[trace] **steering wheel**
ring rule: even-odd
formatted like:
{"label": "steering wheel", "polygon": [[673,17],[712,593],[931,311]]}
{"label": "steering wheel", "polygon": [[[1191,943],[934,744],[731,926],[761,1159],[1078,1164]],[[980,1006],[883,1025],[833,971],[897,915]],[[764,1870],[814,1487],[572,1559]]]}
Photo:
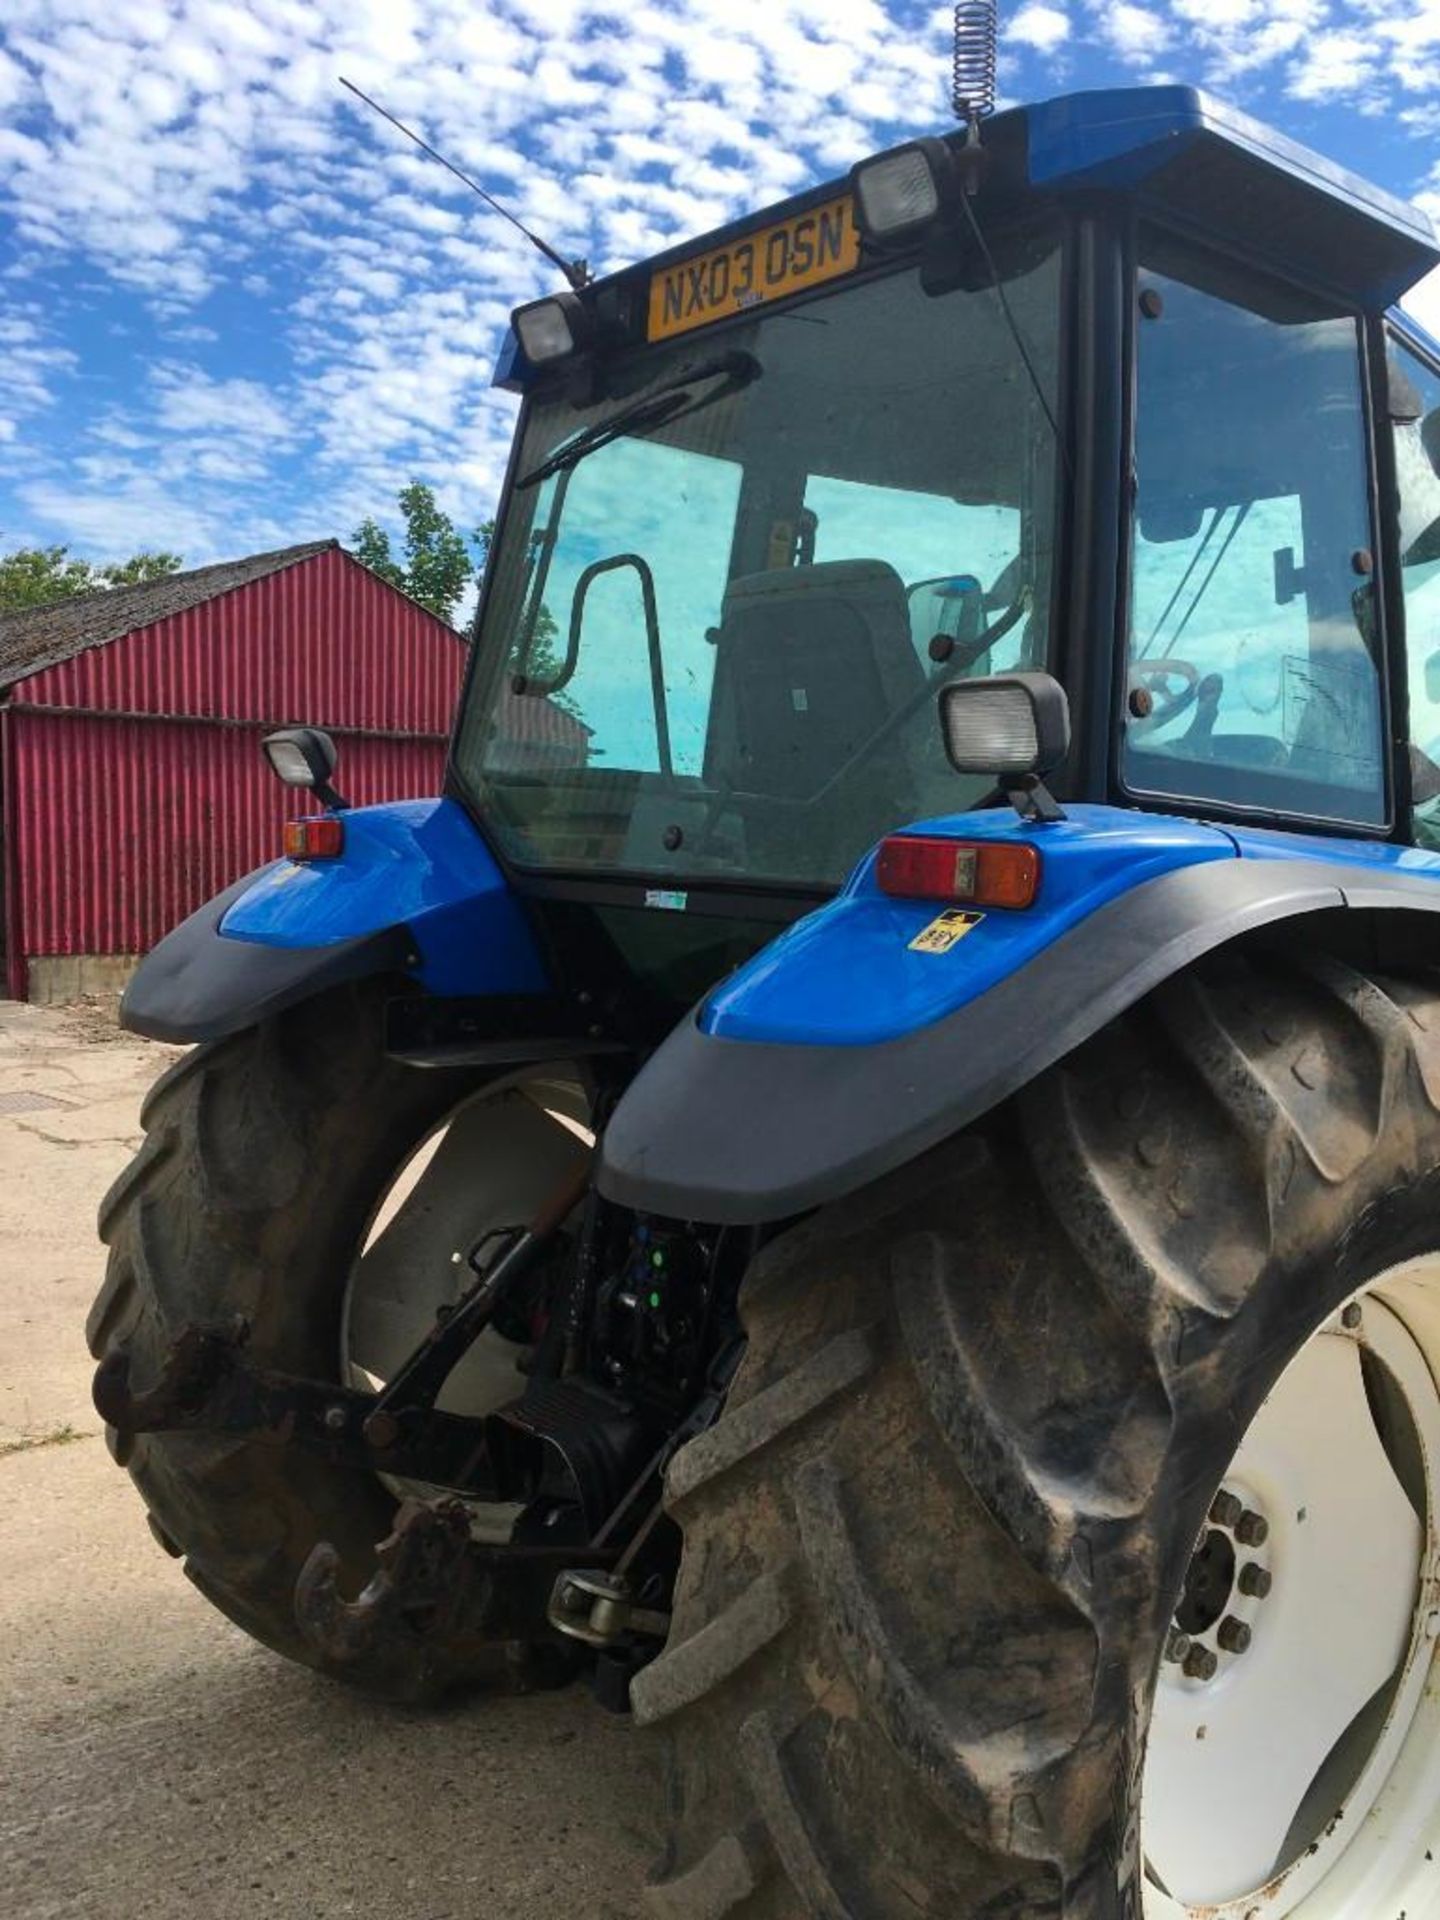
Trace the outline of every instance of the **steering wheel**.
{"label": "steering wheel", "polygon": [[[1201,680],[1199,669],[1189,661],[1173,657],[1139,661],[1132,666],[1133,686],[1149,693],[1154,702],[1150,712],[1135,716],[1136,723],[1149,731],[1157,730],[1189,709],[1196,700]],[[1181,682],[1177,689],[1170,683]]]}

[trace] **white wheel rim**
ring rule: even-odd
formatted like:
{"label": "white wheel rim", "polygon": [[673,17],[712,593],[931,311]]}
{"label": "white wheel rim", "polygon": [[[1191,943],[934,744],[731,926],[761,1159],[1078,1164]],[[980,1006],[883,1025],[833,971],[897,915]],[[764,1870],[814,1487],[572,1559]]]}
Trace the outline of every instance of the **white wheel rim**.
{"label": "white wheel rim", "polygon": [[[1440,1700],[1431,1682],[1440,1620],[1436,1518],[1440,1484],[1440,1256],[1427,1256],[1384,1273],[1313,1335],[1286,1368],[1246,1433],[1220,1488],[1269,1523],[1263,1546],[1245,1548],[1229,1525],[1206,1523],[1208,1571],[1195,1565],[1180,1613],[1192,1631],[1190,1673],[1171,1656],[1162,1663],[1147,1749],[1142,1810],[1146,1920],[1375,1920],[1378,1915],[1440,1916]],[[1271,1576],[1268,1594],[1230,1586],[1217,1619],[1209,1618],[1227,1587],[1225,1540],[1244,1564]],[[1366,1385],[1366,1373],[1404,1413],[1386,1421],[1411,1496],[1380,1438]]]}
{"label": "white wheel rim", "polygon": [[[409,1156],[381,1196],[349,1275],[341,1318],[341,1378],[356,1388],[378,1390],[474,1279],[467,1257],[489,1231],[526,1224],[549,1197],[576,1152],[593,1143],[582,1087],[558,1069],[494,1082],[445,1118]],[[436,1400],[441,1411],[480,1418],[519,1396],[526,1383],[516,1364],[525,1349],[488,1327],[458,1363]],[[506,1538],[517,1508],[470,1501],[479,1538]],[[432,1497],[447,1490],[389,1475],[379,1476],[396,1497]]]}

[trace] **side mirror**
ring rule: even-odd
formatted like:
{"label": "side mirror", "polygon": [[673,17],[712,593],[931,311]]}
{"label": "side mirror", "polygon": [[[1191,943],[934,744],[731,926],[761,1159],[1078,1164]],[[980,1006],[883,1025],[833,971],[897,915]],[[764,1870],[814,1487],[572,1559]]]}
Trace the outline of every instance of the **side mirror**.
{"label": "side mirror", "polygon": [[1068,751],[1071,737],[1067,695],[1061,685],[1048,673],[1019,672],[947,685],[938,698],[946,754],[958,772],[993,776],[1022,816],[1045,821],[1065,817],[1044,785],[1042,776],[1061,762]]}
{"label": "side mirror", "polygon": [[1140,532],[1148,544],[1170,544],[1194,539],[1200,532],[1206,510],[1204,504],[1185,500],[1171,501],[1147,501],[1142,499],[1139,504],[1138,516]]}
{"label": "side mirror", "polygon": [[326,808],[343,809],[348,804],[330,782],[338,763],[337,747],[328,733],[316,728],[296,728],[274,732],[262,741],[263,750],[276,776],[286,785],[312,791]]}

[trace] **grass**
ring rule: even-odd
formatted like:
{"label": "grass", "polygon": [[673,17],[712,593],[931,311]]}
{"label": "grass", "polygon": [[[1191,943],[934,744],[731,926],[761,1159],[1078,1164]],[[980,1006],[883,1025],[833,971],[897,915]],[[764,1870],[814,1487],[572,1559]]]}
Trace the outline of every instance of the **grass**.
{"label": "grass", "polygon": [[91,1437],[68,1422],[47,1432],[22,1436],[16,1439],[0,1441],[0,1458],[15,1454],[51,1447],[67,1445]]}

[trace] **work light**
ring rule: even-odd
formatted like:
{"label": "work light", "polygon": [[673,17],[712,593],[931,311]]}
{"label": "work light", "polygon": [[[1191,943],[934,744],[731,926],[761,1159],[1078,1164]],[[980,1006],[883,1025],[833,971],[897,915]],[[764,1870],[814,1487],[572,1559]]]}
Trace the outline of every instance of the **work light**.
{"label": "work light", "polygon": [[856,165],[851,173],[857,224],[868,239],[893,244],[916,235],[939,215],[952,165],[949,151],[942,140],[928,138],[911,142]]}
{"label": "work light", "polygon": [[582,302],[572,293],[561,293],[513,311],[512,321],[523,352],[532,366],[540,367],[558,362],[578,350],[589,335],[589,316]]}
{"label": "work light", "polygon": [[310,790],[328,807],[342,808],[346,804],[330,782],[338,762],[338,751],[329,734],[318,728],[303,727],[278,731],[265,737],[261,744],[273,772],[286,785]]}
{"label": "work light", "polygon": [[989,775],[1001,782],[1046,773],[1064,757],[1070,743],[1069,703],[1061,686],[1050,674],[1018,672],[950,685],[940,695],[942,729],[947,755],[958,772]]}

